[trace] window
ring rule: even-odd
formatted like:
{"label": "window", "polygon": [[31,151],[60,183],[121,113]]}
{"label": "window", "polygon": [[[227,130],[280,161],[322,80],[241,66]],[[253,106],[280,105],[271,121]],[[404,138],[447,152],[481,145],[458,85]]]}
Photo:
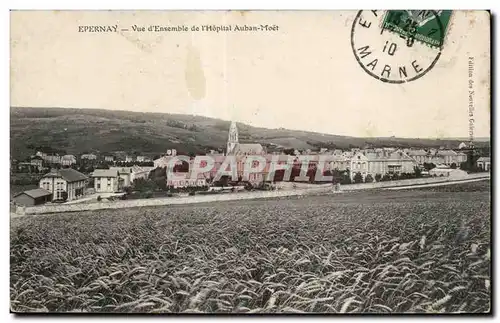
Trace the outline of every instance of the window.
{"label": "window", "polygon": [[97,189],[100,189],[101,187],[101,185],[98,181],[97,185]]}

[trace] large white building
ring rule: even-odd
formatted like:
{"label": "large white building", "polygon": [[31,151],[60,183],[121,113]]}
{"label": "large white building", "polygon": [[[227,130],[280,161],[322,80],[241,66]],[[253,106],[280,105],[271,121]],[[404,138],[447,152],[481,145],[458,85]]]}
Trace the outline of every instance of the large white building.
{"label": "large white building", "polygon": [[369,173],[373,178],[378,174],[382,175],[389,174],[414,173],[414,168],[418,163],[401,150],[396,151],[380,151],[363,153],[361,151],[354,154],[350,161],[350,170],[351,178],[352,180],[357,173],[361,173],[364,179]]}
{"label": "large white building", "polygon": [[123,180],[120,176],[118,170],[108,169],[97,169],[91,174],[94,179],[94,188],[96,193],[110,193],[117,192],[121,190],[123,186]]}
{"label": "large white building", "polygon": [[52,200],[62,200],[66,192],[68,201],[77,199],[84,195],[88,181],[88,177],[81,173],[71,168],[66,169],[52,170],[41,178],[38,186],[52,193]]}

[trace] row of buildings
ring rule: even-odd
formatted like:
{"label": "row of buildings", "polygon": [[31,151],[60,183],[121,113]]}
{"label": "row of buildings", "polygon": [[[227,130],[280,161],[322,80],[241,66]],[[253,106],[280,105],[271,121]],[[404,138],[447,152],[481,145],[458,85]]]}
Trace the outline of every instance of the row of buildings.
{"label": "row of buildings", "polygon": [[142,178],[147,179],[153,167],[131,166],[133,167],[112,167],[109,169],[96,169],[90,176],[90,177],[74,169],[70,168],[54,169],[42,176],[39,182],[39,188],[22,192],[14,196],[14,201],[18,204],[27,206],[40,204],[50,201],[68,201],[77,200],[88,194],[90,178],[94,181],[92,192],[97,193],[111,193],[123,191],[124,188],[131,186],[134,180]]}
{"label": "row of buildings", "polygon": [[[151,162],[152,160],[149,156],[140,155],[134,156],[126,154],[123,152],[118,152],[115,154],[110,154],[98,155],[91,153],[79,155],[79,160],[84,161],[95,161],[100,160],[108,162],[120,161],[127,162]],[[38,157],[42,160],[49,164],[60,164],[69,166],[77,163],[77,157],[73,155],[67,155],[49,154],[38,151],[34,157]]]}
{"label": "row of buildings", "polygon": [[[79,164],[97,164],[98,162],[113,163],[119,162],[128,163],[149,163],[153,161],[150,157],[141,155],[136,156],[128,155],[124,153],[118,153],[114,155],[98,155],[90,153],[91,154],[83,154],[78,157],[70,154],[65,155],[53,154],[49,154],[39,151],[34,155],[33,155],[26,161],[21,162],[15,161],[15,167],[22,169],[26,168],[33,169],[40,171],[55,166],[68,167],[72,167]],[[170,150],[170,154],[176,154],[175,148],[174,150]]]}
{"label": "row of buildings", "polygon": [[[316,157],[309,161],[309,168],[317,168],[322,156],[327,156],[328,162],[320,167],[324,170],[349,171],[352,180],[358,172],[364,179],[370,174],[374,179],[377,175],[413,173],[416,167],[421,167],[425,164],[433,164],[441,168],[454,168],[467,161],[467,155],[460,150],[442,149],[417,149],[375,148],[342,150],[338,149],[332,150],[322,149],[316,153],[309,150],[301,151],[295,150],[293,155],[277,154],[268,154],[263,146],[257,143],[239,143],[237,125],[233,122],[230,126],[227,145],[225,153],[217,153],[213,151],[207,154],[214,162],[214,167],[208,172],[204,174],[198,174],[195,178],[191,178],[190,173],[195,158],[190,158],[187,172],[173,178],[167,178],[167,185],[176,187],[197,186],[205,186],[214,178],[228,156],[234,156],[236,160],[237,172],[237,177],[244,177],[248,157],[257,155],[264,158],[265,164],[261,171],[249,174],[248,181],[253,184],[262,183],[268,179],[268,174],[273,171],[272,164],[282,165],[291,163],[295,165],[299,163],[301,155],[309,155]],[[71,168],[53,169],[43,176],[38,189],[27,191],[17,195],[16,199],[25,204],[30,205],[49,200],[73,200],[85,195],[89,180],[87,176]],[[135,179],[148,178],[150,172],[156,168],[168,167],[177,154],[176,150],[169,150],[165,155],[153,161],[153,166],[111,167],[107,169],[95,169],[91,176],[94,180],[93,190],[97,193],[109,193],[121,191],[125,187],[131,186]],[[48,162],[58,162],[66,161],[64,165],[71,166],[76,159],[71,155],[56,157],[37,152],[38,158]],[[489,157],[482,157],[477,162],[477,166],[486,171],[491,170],[491,163]],[[96,160],[98,156],[91,154],[80,155],[80,160]],[[148,161],[142,156],[137,156],[136,161],[141,162]],[[104,156],[105,160],[112,160],[110,156]],[[178,160],[177,165],[183,164]],[[126,160],[133,162],[132,158]]]}
{"label": "row of buildings", "polygon": [[[335,150],[321,149],[315,152],[308,149],[302,151],[294,150],[292,162],[296,163],[300,155],[309,155],[319,157],[310,162],[310,167],[316,167],[322,155],[331,160],[324,166],[324,170],[350,171],[351,180],[359,172],[365,178],[368,174],[373,177],[377,174],[383,175],[390,174],[413,173],[416,167],[422,167],[426,164],[433,164],[442,168],[450,167],[455,168],[467,161],[467,154],[459,150],[443,149],[409,149],[387,148],[371,148],[365,149],[353,148],[349,150],[333,149]],[[263,170],[256,174],[251,174],[250,182],[263,182],[270,170],[271,161],[277,159],[276,154],[268,154],[262,144],[252,143],[239,143],[237,124],[233,122],[230,126],[227,145],[226,154],[206,154],[214,159],[214,168],[202,177],[214,178],[226,155],[236,156],[237,173],[240,178],[243,174],[247,156],[258,155],[265,158],[266,164]],[[166,155],[153,161],[155,167],[167,167],[174,156]],[[278,158],[279,163],[289,163],[288,155],[280,154]],[[194,160],[190,160],[190,169]],[[182,185],[182,181],[175,184]],[[460,148],[466,148],[465,144]]]}

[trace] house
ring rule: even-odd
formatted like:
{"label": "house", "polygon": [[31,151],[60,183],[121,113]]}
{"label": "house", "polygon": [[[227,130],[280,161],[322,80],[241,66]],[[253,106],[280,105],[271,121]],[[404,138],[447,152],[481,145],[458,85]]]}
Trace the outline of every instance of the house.
{"label": "house", "polygon": [[168,149],[166,152],[166,156],[176,156],[177,154],[177,153],[176,149]]}
{"label": "house", "polygon": [[465,142],[461,142],[458,146],[458,149],[461,149],[459,150],[467,148],[468,146]]}
{"label": "house", "polygon": [[457,152],[457,165],[458,167],[461,163],[466,162],[468,157],[467,154],[466,154],[462,152]]}
{"label": "house", "polygon": [[115,158],[114,157],[114,156],[107,155],[109,156],[104,156],[104,161],[109,162],[113,162]]}
{"label": "house", "polygon": [[136,159],[137,162],[145,162],[147,158],[146,156],[137,156]]}
{"label": "house", "polygon": [[175,188],[178,188],[183,187],[181,188],[190,187],[200,187],[207,186],[207,181],[204,174],[197,174],[197,178],[192,178],[190,177],[190,173],[182,173],[174,172],[172,177],[171,179],[167,179],[167,186],[171,186]]}
{"label": "house", "polygon": [[[169,166],[170,161],[175,157],[173,156],[163,156],[153,161],[154,167],[155,168],[161,167],[159,168],[161,168]],[[175,165],[182,165],[182,161],[178,159]]]}
{"label": "house", "polygon": [[117,171],[119,175],[119,176],[123,181],[122,185],[124,186],[122,187],[128,187],[132,185],[134,178],[133,180],[132,171],[133,173],[132,167],[110,167],[110,170]]}
{"label": "house", "polygon": [[43,158],[35,155],[35,156],[32,157],[30,161],[31,165],[40,170],[43,168]]}
{"label": "house", "polygon": [[94,179],[94,188],[96,193],[111,193],[120,191],[122,189],[124,180],[120,176],[119,172],[117,170],[109,169],[97,169],[91,174]]}
{"label": "house", "polygon": [[74,155],[63,155],[61,159],[61,165],[66,166],[70,166],[74,164],[76,164],[76,159]]}
{"label": "house", "polygon": [[52,193],[52,200],[62,200],[66,197],[68,201],[77,199],[85,194],[86,188],[88,181],[88,177],[81,173],[71,168],[65,168],[67,169],[52,170],[41,178],[39,184],[40,187]]}
{"label": "house", "polygon": [[16,172],[18,168],[19,161],[16,159],[12,159],[11,157],[10,162],[10,168],[11,172]]}
{"label": "house", "polygon": [[331,156],[330,157],[329,169],[332,170],[336,170],[343,171],[349,168],[350,166],[350,158],[347,158],[341,154],[335,154]]}
{"label": "house", "polygon": [[437,157],[442,157],[444,160],[444,164],[449,165],[454,164],[458,166],[462,161],[463,157],[460,157],[455,151],[448,149],[444,149],[446,150],[439,150],[435,153]]}
{"label": "house", "polygon": [[420,165],[425,164],[423,163],[428,163],[430,158],[430,153],[426,151],[423,149],[410,149],[412,150],[408,150],[407,155],[412,158]]}
{"label": "house", "polygon": [[491,171],[491,158],[489,157],[480,157],[476,162],[477,167],[485,171]]}
{"label": "house", "polygon": [[134,160],[133,156],[126,156],[125,158],[125,162],[133,162]]}
{"label": "house", "polygon": [[149,166],[139,166],[135,165],[130,169],[132,170],[130,179],[132,184],[134,180],[142,178],[142,179],[146,179],[148,178],[151,171],[155,169],[155,167]]}
{"label": "house", "polygon": [[98,157],[94,154],[82,154],[81,156],[81,160],[96,160],[97,158]]}
{"label": "house", "polygon": [[61,156],[57,155],[47,155],[45,154],[41,156],[47,165],[48,164],[61,164]]}
{"label": "house", "polygon": [[350,162],[350,168],[351,178],[352,180],[358,171],[363,176],[363,180],[369,173],[373,178],[378,174],[382,175],[391,174],[412,173],[414,172],[414,168],[417,164],[415,160],[400,150],[392,151],[391,149],[382,151],[366,153],[358,152],[352,158]]}
{"label": "house", "polygon": [[14,202],[18,205],[27,206],[31,206],[43,204],[52,201],[52,193],[49,191],[42,188],[36,188],[38,189],[33,189],[16,194],[13,198]]}

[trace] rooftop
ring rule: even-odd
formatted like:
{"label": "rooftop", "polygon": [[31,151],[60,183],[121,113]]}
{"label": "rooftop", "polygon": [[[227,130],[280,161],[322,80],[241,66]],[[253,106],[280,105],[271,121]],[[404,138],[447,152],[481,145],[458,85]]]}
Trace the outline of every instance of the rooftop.
{"label": "rooftop", "polygon": [[119,174],[117,170],[111,169],[95,169],[93,173],[92,172],[92,177],[117,177]]}
{"label": "rooftop", "polygon": [[43,178],[50,177],[60,177],[64,179],[68,182],[73,182],[80,181],[88,179],[89,178],[85,175],[73,169],[69,168],[62,168],[64,169],[52,170],[43,176]]}
{"label": "rooftop", "polygon": [[48,196],[52,194],[51,192],[42,188],[38,188],[36,189],[28,190],[17,194],[13,197],[16,197],[22,194],[25,194],[33,198],[37,198],[45,196]]}

